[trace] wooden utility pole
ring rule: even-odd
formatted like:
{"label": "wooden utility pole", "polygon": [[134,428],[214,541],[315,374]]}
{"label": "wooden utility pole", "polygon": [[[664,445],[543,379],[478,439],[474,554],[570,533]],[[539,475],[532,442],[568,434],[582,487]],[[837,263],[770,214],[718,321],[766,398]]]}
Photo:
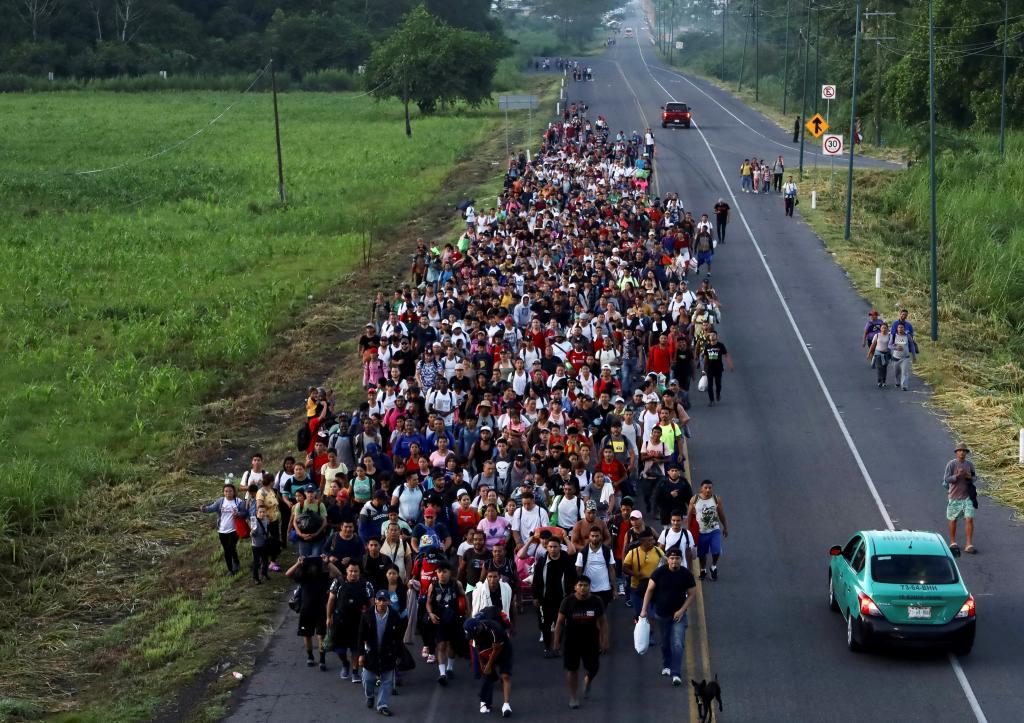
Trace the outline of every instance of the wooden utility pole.
{"label": "wooden utility pole", "polygon": [[283,173],[283,166],[279,118],[276,79],[276,75],[274,65],[272,58],[270,62],[271,68],[272,91],[275,128],[275,135],[279,184],[279,196],[282,203],[286,203],[286,197]]}

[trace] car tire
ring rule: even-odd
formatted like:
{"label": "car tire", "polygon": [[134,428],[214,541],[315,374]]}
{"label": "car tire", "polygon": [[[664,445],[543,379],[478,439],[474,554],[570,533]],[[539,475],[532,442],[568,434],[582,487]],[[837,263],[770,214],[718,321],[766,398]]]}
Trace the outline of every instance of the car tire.
{"label": "car tire", "polygon": [[689,123],[688,122],[685,126],[686,129],[689,129],[691,127]]}
{"label": "car tire", "polygon": [[863,645],[858,639],[858,626],[855,617],[851,611],[847,618],[847,647],[850,652],[859,652],[863,649]]}
{"label": "car tire", "polygon": [[661,126],[663,129],[667,128],[667,124],[666,123],[662,123]]}
{"label": "car tire", "polygon": [[955,641],[951,648],[952,654],[959,656],[968,656],[973,648],[974,638],[973,634],[968,637],[964,637]]}
{"label": "car tire", "polygon": [[830,571],[828,582],[828,589],[829,609],[834,612],[840,612],[840,607],[834,593],[833,579]]}

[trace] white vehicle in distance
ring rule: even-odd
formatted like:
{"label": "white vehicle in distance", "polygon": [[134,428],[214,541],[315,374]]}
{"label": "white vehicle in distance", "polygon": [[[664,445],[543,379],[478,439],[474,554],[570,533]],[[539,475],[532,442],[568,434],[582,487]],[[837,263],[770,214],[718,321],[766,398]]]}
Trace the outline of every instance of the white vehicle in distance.
{"label": "white vehicle in distance", "polygon": [[633,36],[633,30],[631,27],[627,27],[624,31],[624,37],[628,38],[632,38]]}

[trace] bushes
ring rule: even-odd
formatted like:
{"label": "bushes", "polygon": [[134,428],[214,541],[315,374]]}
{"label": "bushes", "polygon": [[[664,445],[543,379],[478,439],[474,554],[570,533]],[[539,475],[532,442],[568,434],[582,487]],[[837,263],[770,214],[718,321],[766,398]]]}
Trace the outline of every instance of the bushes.
{"label": "bushes", "polygon": [[[256,74],[188,75],[169,75],[166,79],[155,73],[132,76],[124,75],[106,78],[86,78],[66,77],[48,81],[45,75],[39,76],[14,73],[0,73],[0,93],[90,90],[117,92],[193,91],[200,90],[229,91],[246,89]],[[293,80],[286,74],[279,74],[277,78],[278,89],[329,92],[342,92],[362,89],[361,77],[343,70],[328,69],[305,74],[300,81]],[[254,86],[253,91],[270,91],[269,78],[263,78]]]}

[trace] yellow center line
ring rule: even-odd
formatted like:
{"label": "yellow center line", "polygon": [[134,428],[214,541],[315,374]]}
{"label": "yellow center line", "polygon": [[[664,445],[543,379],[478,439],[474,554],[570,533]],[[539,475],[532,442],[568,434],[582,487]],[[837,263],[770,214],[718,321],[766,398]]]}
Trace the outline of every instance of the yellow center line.
{"label": "yellow center line", "polygon": [[[686,652],[688,668],[694,679],[700,678],[705,679],[710,678],[711,672],[709,641],[707,630],[707,621],[701,582],[698,579],[696,588],[695,613],[687,631],[689,639],[686,648]],[[682,439],[684,458],[684,473],[691,486],[694,482],[691,472],[690,457],[686,438]],[[697,709],[695,696],[688,696],[690,702],[691,720],[697,720]],[[699,647],[701,671],[700,675],[696,674],[694,646]],[[696,569],[692,563],[690,569]]]}

